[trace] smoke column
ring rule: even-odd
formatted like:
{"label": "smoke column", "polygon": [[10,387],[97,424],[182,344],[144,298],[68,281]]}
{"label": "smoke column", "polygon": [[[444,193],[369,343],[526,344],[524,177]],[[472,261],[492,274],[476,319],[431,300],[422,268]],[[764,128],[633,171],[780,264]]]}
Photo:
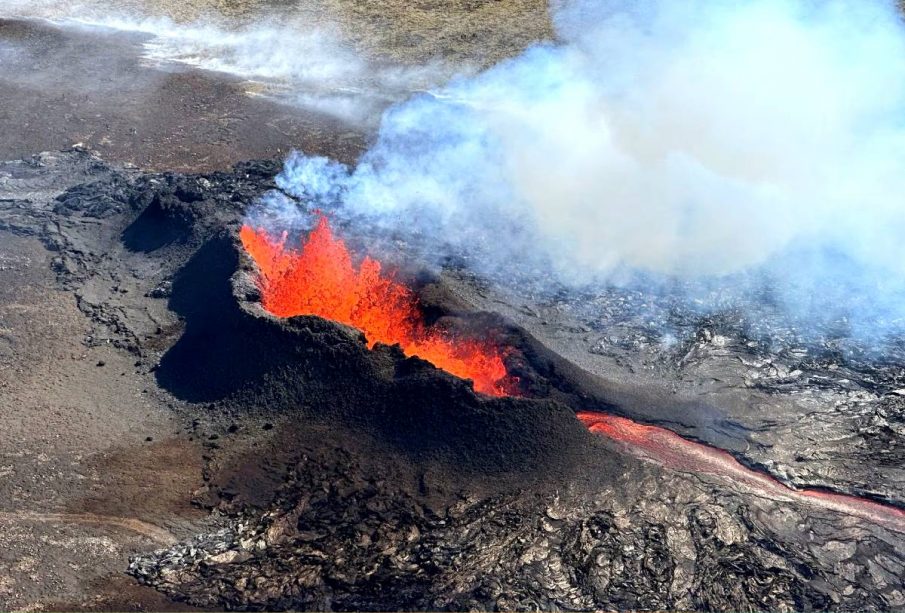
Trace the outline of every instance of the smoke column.
{"label": "smoke column", "polygon": [[854,326],[875,329],[903,317],[905,271],[905,31],[894,3],[876,1],[706,0],[677,3],[666,0],[600,1],[576,0],[555,7],[558,42],[538,45],[484,72],[393,107],[384,114],[377,142],[354,169],[299,154],[289,159],[279,181],[284,191],[320,205],[340,203],[343,213],[379,227],[413,230],[462,252],[477,253],[487,269],[550,267],[564,283],[582,284],[645,279],[693,279],[705,284],[751,288],[765,284],[790,312],[812,317],[846,316]]}

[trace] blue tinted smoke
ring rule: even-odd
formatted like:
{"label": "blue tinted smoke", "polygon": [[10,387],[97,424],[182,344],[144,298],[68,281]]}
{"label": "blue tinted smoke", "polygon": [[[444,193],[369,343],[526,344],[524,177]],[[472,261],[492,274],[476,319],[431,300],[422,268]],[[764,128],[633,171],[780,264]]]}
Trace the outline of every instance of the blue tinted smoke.
{"label": "blue tinted smoke", "polygon": [[327,201],[358,223],[435,238],[438,251],[468,253],[472,264],[486,274],[539,273],[568,286],[644,283],[655,289],[695,286],[742,296],[763,296],[801,322],[845,321],[854,333],[872,335],[895,329],[905,318],[905,32],[893,1],[695,0],[566,0],[553,9],[558,41],[539,45],[488,70],[390,108],[384,115],[377,140],[354,169],[298,153],[291,156],[279,181],[285,191],[322,207]]}

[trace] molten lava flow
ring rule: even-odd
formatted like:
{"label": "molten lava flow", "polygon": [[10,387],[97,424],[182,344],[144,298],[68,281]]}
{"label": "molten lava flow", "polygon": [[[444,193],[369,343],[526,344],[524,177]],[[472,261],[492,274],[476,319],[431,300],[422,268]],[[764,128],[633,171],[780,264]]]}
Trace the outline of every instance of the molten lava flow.
{"label": "molten lava flow", "polygon": [[366,256],[357,268],[343,241],[334,236],[325,217],[321,219],[299,251],[286,246],[286,232],[276,241],[262,229],[243,226],[240,235],[244,247],[259,266],[263,307],[278,317],[313,315],[347,324],[364,332],[371,348],[375,343],[398,344],[407,355],[419,357],[450,373],[473,381],[475,390],[489,395],[502,396],[514,393],[516,380],[509,376],[503,361],[504,352],[486,342],[457,338],[424,324],[414,291],[382,274],[380,263]]}
{"label": "molten lava flow", "polygon": [[[380,263],[366,256],[357,268],[343,242],[334,237],[326,219],[322,217],[300,251],[286,246],[286,234],[275,240],[261,229],[243,226],[240,236],[245,248],[259,266],[264,308],[277,316],[314,315],[344,323],[363,330],[371,347],[376,343],[399,344],[407,355],[418,356],[455,375],[472,380],[477,391],[496,396],[516,394],[516,380],[508,375],[503,360],[504,351],[487,343],[466,339],[457,339],[424,325],[413,291],[382,274]],[[744,467],[728,452],[688,440],[667,429],[638,423],[625,418],[594,412],[580,412],[577,418],[592,432],[603,435],[626,446],[631,453],[677,470],[707,474],[734,482],[775,500],[806,503],[861,518],[900,532],[905,532],[905,511],[861,498],[816,490],[794,490],[769,476]]]}
{"label": "molten lava flow", "polygon": [[774,499],[807,503],[864,519],[899,532],[905,532],[905,510],[857,497],[810,489],[792,489],[768,475],[754,471],[742,465],[728,452],[689,440],[667,429],[638,423],[625,418],[596,412],[579,412],[577,417],[591,432],[602,435],[624,444],[631,453],[677,470],[708,474],[732,481],[752,489],[760,494]]}

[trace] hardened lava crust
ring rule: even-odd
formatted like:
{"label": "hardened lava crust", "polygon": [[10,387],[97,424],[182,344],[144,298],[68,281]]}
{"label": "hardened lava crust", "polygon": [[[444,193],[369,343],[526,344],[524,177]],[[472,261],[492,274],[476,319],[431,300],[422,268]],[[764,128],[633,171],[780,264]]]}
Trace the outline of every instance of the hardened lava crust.
{"label": "hardened lava crust", "polygon": [[[470,385],[390,346],[369,349],[358,331],[314,317],[275,318],[262,308],[254,264],[242,250],[237,234],[248,205],[273,186],[276,163],[249,161],[228,172],[199,175],[121,171],[82,151],[66,151],[0,165],[0,232],[20,254],[48,250],[41,266],[29,268],[7,247],[0,273],[12,281],[39,274],[85,327],[78,349],[91,357],[59,390],[90,383],[98,404],[107,394],[112,406],[140,406],[144,416],[129,414],[135,429],[165,415],[172,427],[164,449],[140,435],[116,457],[125,466],[143,453],[157,462],[137,465],[147,487],[118,497],[71,501],[39,520],[104,530],[113,554],[89,548],[87,536],[70,546],[95,557],[137,602],[167,607],[251,610],[524,609],[866,610],[905,611],[905,537],[893,506],[881,519],[783,493],[780,485],[697,467],[693,441],[709,442],[710,462],[734,461],[790,484],[783,457],[772,466],[763,461],[764,448],[789,449],[789,429],[749,428],[724,391],[691,393],[679,383],[655,392],[627,361],[595,362],[561,349],[540,321],[548,304],[506,301],[506,294],[451,271],[432,271],[417,282],[424,309],[464,331],[484,330],[513,349],[509,366],[520,379],[524,397],[492,398],[473,393]],[[896,503],[881,492],[901,490],[901,474],[846,465],[884,449],[900,459],[903,407],[893,390],[882,394],[883,439],[849,437],[847,419],[821,421],[822,436],[806,444],[821,455],[821,486],[842,494],[873,492],[872,502]],[[686,437],[687,457],[589,432],[575,413],[596,411],[670,428]],[[26,358],[26,349],[54,339],[11,335],[2,347],[4,365]],[[789,383],[764,377],[774,415],[796,408],[784,399]],[[545,320],[560,333],[593,336],[593,331],[566,330],[567,309]],[[864,359],[857,370],[878,378],[891,367]],[[714,332],[702,336],[681,369],[713,344]],[[31,292],[22,281],[3,289],[23,305]],[[744,355],[726,325],[719,350]],[[0,586],[0,609],[19,602],[16,592]],[[132,515],[179,493],[181,506],[159,504],[154,514]],[[3,383],[21,403],[17,380],[5,369]],[[853,363],[839,353],[833,370],[854,370]],[[89,424],[72,421],[71,438],[83,437]],[[18,547],[28,539],[6,531],[7,546]],[[626,314],[619,329],[626,337],[636,323]],[[622,350],[615,341],[605,346],[610,357]],[[101,482],[108,493],[125,486]],[[123,529],[138,535],[126,542]]]}

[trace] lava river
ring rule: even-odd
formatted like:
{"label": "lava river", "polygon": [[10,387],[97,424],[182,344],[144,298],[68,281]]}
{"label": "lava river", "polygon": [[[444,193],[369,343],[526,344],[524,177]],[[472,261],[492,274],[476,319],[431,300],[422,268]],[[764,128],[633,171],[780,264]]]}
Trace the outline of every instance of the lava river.
{"label": "lava river", "polygon": [[[417,298],[413,291],[384,273],[379,262],[366,256],[357,267],[343,241],[335,237],[326,218],[322,216],[305,243],[297,249],[287,245],[287,233],[275,238],[262,229],[242,226],[240,237],[244,247],[258,265],[263,307],[276,316],[314,315],[353,326],[365,334],[370,347],[377,343],[398,344],[408,356],[417,356],[454,375],[472,380],[476,391],[493,396],[517,395],[517,380],[508,374],[504,361],[506,350],[483,340],[457,337],[450,332],[426,326],[419,310]],[[622,417],[592,412],[579,412],[578,417],[589,430],[624,445],[629,453],[672,469],[709,475],[728,480],[778,501],[810,504],[855,517],[901,532],[905,532],[905,511],[861,498],[816,490],[795,490],[767,475],[745,467],[727,452],[686,439],[665,428],[641,424]]]}
{"label": "lava river", "polygon": [[714,476],[728,480],[775,500],[810,504],[848,515],[854,516],[899,532],[905,532],[905,510],[857,497],[810,489],[792,489],[766,474],[749,469],[740,463],[728,452],[689,440],[665,428],[641,424],[625,418],[596,412],[579,412],[578,417],[591,431],[622,443],[629,452],[644,459],[678,470]]}

